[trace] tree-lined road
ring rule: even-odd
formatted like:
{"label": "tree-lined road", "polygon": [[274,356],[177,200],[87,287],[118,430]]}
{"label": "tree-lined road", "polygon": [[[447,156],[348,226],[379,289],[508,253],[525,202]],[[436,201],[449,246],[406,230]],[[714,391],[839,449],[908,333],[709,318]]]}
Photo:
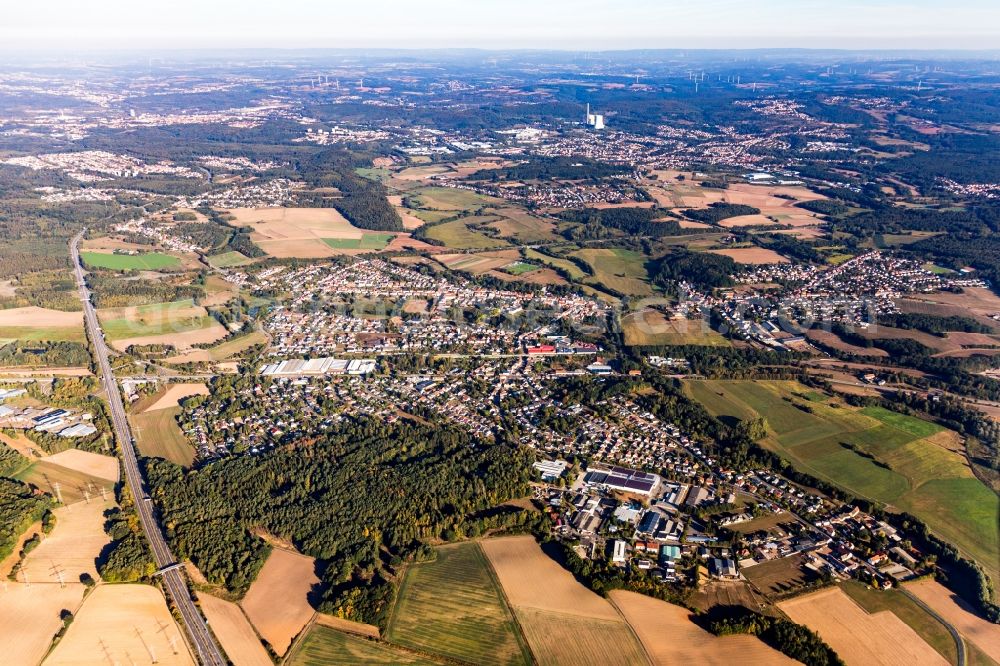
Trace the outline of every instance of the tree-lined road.
{"label": "tree-lined road", "polygon": [[78,246],[86,229],[72,239],[70,246],[75,275],[84,311],[86,329],[93,346],[103,387],[105,391],[115,434],[120,445],[127,484],[131,492],[140,521],[165,587],[182,617],[188,640],[201,664],[208,666],[225,666],[227,661],[208,629],[206,621],[193,601],[179,567],[163,570],[176,562],[164,538],[147,497],[144,480],[139,469],[131,432],[121,396],[109,362],[107,345],[86,283]]}

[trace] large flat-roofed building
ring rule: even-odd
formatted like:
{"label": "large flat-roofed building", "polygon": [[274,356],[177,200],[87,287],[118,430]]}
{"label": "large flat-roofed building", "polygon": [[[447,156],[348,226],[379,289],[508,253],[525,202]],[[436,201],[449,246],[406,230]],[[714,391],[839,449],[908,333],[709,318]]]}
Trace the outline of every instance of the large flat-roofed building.
{"label": "large flat-roofed building", "polygon": [[328,374],[345,374],[356,375],[367,374],[375,370],[376,363],[375,359],[359,359],[349,360],[324,357],[309,360],[293,359],[267,364],[261,370],[261,374],[265,376],[287,377],[310,376],[316,376]]}
{"label": "large flat-roofed building", "polygon": [[660,487],[660,476],[627,468],[614,466],[609,469],[595,469],[588,471],[584,479],[587,484],[603,486],[613,490],[650,496]]}

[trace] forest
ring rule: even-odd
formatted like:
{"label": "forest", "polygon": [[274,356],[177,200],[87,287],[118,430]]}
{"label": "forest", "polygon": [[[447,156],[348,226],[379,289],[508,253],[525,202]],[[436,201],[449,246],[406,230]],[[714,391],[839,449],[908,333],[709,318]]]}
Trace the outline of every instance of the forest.
{"label": "forest", "polygon": [[477,441],[464,431],[444,425],[428,426],[400,422],[389,424],[363,418],[341,422],[323,435],[286,445],[261,458],[247,455],[227,458],[192,471],[158,459],[143,460],[153,499],[167,528],[167,537],[179,558],[190,558],[211,583],[221,585],[237,594],[244,594],[266,557],[267,545],[251,532],[258,529],[290,541],[302,552],[319,559],[322,585],[313,598],[318,610],[366,622],[382,622],[388,598],[386,585],[399,563],[416,555],[429,540],[464,537],[470,516],[527,493],[531,455],[529,451]]}

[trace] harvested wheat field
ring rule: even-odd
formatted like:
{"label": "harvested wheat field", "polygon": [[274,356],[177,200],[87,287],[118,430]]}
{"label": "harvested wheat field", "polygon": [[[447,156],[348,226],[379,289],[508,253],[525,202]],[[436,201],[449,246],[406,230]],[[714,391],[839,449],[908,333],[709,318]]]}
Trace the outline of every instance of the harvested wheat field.
{"label": "harvested wheat field", "polygon": [[179,406],[181,400],[189,397],[209,394],[208,387],[203,383],[183,383],[171,385],[167,391],[145,410],[147,412]]}
{"label": "harvested wheat field", "polygon": [[0,643],[3,647],[3,663],[15,665],[37,665],[47,652],[55,635],[62,626],[61,611],[76,612],[84,595],[85,586],[79,583],[68,584],[64,587],[57,584],[50,585],[33,584],[29,587],[21,583],[4,583],[0,588]]}
{"label": "harvested wheat field", "polygon": [[533,608],[611,620],[621,619],[619,615],[607,601],[578,583],[569,572],[545,554],[532,536],[517,536],[484,540],[481,544],[496,573],[510,603],[515,606],[528,606]]}
{"label": "harvested wheat field", "polygon": [[88,666],[113,663],[142,665],[154,663],[164,665],[195,664],[161,593],[156,587],[138,584],[100,585],[93,590],[81,606],[74,621],[61,641],[45,661],[45,666],[71,665],[76,666]]}
{"label": "harvested wheat field", "polygon": [[46,462],[116,483],[119,478],[119,462],[117,458],[111,456],[94,453],[77,449],[68,449],[47,457]]}
{"label": "harvested wheat field", "polygon": [[311,587],[320,582],[314,573],[315,563],[312,558],[280,548],[274,548],[264,566],[241,603],[242,608],[257,631],[278,655],[284,655],[294,639],[312,618],[314,611],[306,599]]}
{"label": "harvested wheat field", "polygon": [[23,532],[15,542],[9,554],[0,561],[0,580],[7,579],[14,567],[20,560],[20,554],[25,544],[28,540],[41,533],[41,521],[36,521]]}
{"label": "harvested wheat field", "polygon": [[906,666],[939,664],[943,666],[949,663],[932,648],[911,628],[890,611],[869,614],[859,606],[838,587],[834,587],[779,603],[779,607],[792,620],[818,633],[840,656],[848,666],[878,664]]}
{"label": "harvested wheat field", "polygon": [[540,664],[553,666],[570,663],[603,666],[609,663],[626,664],[645,664],[649,662],[634,635],[620,615],[610,603],[578,583],[571,574],[544,553],[531,536],[517,536],[483,540],[481,545],[523,630],[532,652]]}
{"label": "harvested wheat field", "polygon": [[477,275],[506,266],[518,260],[521,254],[516,250],[500,250],[502,251],[485,252],[474,254],[463,253],[451,254],[438,254],[434,258],[449,269],[471,273]]}
{"label": "harvested wheat field", "polygon": [[31,327],[35,328],[56,327],[70,327],[83,326],[83,316],[82,311],[74,312],[67,312],[34,306],[8,309],[0,309],[0,327]]}
{"label": "harvested wheat field", "polygon": [[198,600],[209,624],[230,661],[236,666],[272,666],[272,661],[249,622],[238,605],[203,593],[198,593]]}
{"label": "harvested wheat field", "polygon": [[655,664],[696,664],[725,666],[730,664],[743,663],[758,665],[798,663],[763,643],[758,637],[746,635],[718,637],[701,628],[689,619],[690,612],[686,609],[651,597],[627,591],[615,590],[610,593],[610,598],[622,613],[637,635]]}
{"label": "harvested wheat field", "polygon": [[738,263],[751,265],[772,264],[789,263],[789,260],[771,249],[753,247],[751,248],[736,248],[716,250],[708,250],[711,253],[729,257]]}
{"label": "harvested wheat field", "polygon": [[105,545],[111,540],[104,530],[104,512],[116,506],[113,501],[102,501],[98,498],[89,503],[81,502],[55,509],[56,524],[53,530],[25,558],[21,570],[31,582],[59,583],[60,575],[65,582],[79,582],[81,574],[87,573],[95,580],[100,580],[95,563]]}
{"label": "harvested wheat field", "polygon": [[905,588],[919,598],[952,625],[967,640],[996,661],[1000,663],[1000,626],[991,623],[976,614],[967,603],[935,580],[924,580],[906,584]]}
{"label": "harvested wheat field", "polygon": [[362,238],[364,231],[354,226],[334,208],[260,208],[255,209],[233,209],[229,211],[236,219],[230,223],[234,226],[251,226],[254,230],[250,238],[264,250],[273,256],[285,258],[320,258],[333,256],[337,253],[321,239],[328,238]]}

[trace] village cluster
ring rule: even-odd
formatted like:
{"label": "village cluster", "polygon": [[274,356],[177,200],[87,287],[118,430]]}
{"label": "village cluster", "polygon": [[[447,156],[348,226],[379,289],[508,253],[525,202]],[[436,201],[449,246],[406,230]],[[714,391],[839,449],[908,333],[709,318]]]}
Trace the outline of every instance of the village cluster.
{"label": "village cluster", "polygon": [[[430,351],[475,354],[505,354],[528,353],[539,337],[561,321],[573,326],[602,322],[608,307],[598,300],[574,294],[533,293],[485,287],[455,276],[445,277],[420,272],[376,258],[336,266],[313,265],[302,268],[270,270],[256,274],[234,273],[227,278],[242,287],[293,295],[287,304],[273,311],[263,325],[272,339],[271,353],[276,356],[330,355],[334,353],[386,353],[410,351]],[[568,353],[594,353],[594,346],[563,344]]]}

